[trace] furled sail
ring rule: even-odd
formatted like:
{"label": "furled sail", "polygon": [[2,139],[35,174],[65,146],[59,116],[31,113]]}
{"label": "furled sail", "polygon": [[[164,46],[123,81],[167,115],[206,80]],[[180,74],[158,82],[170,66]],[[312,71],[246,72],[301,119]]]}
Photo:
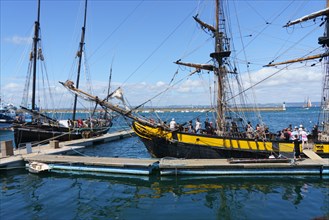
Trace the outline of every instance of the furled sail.
{"label": "furled sail", "polygon": [[114,105],[109,102],[106,102],[106,99],[102,100],[97,97],[87,93],[75,87],[73,82],[69,80],[68,79],[65,83],[63,82],[58,82],[61,84],[76,95],[84,98],[85,99],[93,101],[103,107],[104,107],[108,108],[125,116],[129,118],[152,127],[158,127],[159,125],[148,121],[141,118],[137,117],[133,115],[131,110],[124,109],[118,106]]}
{"label": "furled sail", "polygon": [[306,57],[302,58],[294,59],[281,62],[275,63],[270,63],[266,65],[264,65],[264,67],[268,67],[280,65],[293,63],[305,61],[310,60],[312,60],[325,57],[329,56],[329,53],[327,52],[325,53],[319,54]]}
{"label": "furled sail", "polygon": [[289,26],[297,24],[308,20],[313,19],[317,17],[328,15],[329,15],[329,7],[328,7],[324,9],[310,14],[302,17],[293,21],[290,21],[285,25],[282,27],[289,27]]}
{"label": "furled sail", "polygon": [[200,64],[186,63],[178,61],[174,62],[179,65],[185,65],[183,66],[193,67],[197,69],[202,69],[210,71],[213,71],[214,70],[214,66],[210,64]]}
{"label": "furled sail", "polygon": [[209,30],[214,34],[216,33],[216,28],[204,22],[197,18],[197,16],[193,16],[193,17],[197,23],[198,22],[201,26],[203,28],[205,28]]}
{"label": "furled sail", "polygon": [[[282,27],[287,27],[303,22],[322,16],[328,16],[329,14],[329,7],[328,7],[324,9],[310,14],[302,17],[293,21],[290,21],[285,25]],[[272,62],[264,66],[264,67],[268,67],[280,65],[293,63],[316,59],[321,58],[327,57],[329,56],[329,52],[327,51],[324,53],[300,58],[289,60],[283,62],[273,63]],[[319,37],[319,44],[323,45],[327,45],[329,42],[328,36],[327,35],[323,37]]]}

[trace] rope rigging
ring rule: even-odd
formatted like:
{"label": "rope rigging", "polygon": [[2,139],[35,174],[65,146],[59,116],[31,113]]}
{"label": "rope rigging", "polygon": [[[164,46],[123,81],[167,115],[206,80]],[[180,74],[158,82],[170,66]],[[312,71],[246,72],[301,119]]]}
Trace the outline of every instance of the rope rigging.
{"label": "rope rigging", "polygon": [[[171,32],[170,32],[168,36],[161,42],[159,46],[157,46],[145,60],[129,75],[125,81],[124,80],[121,86],[124,86],[127,81],[145,64],[161,47],[165,44],[176,31],[178,28],[182,26],[187,19],[191,16],[192,12],[192,11],[174,28],[175,29]],[[193,10],[194,12],[194,9]]]}
{"label": "rope rigging", "polygon": [[127,17],[125,17],[113,31],[107,36],[95,50],[91,54],[89,58],[91,58],[99,49],[103,47],[103,46],[110,38],[114,33],[118,31],[135,12],[144,2],[144,0],[141,0],[139,4],[129,13]]}

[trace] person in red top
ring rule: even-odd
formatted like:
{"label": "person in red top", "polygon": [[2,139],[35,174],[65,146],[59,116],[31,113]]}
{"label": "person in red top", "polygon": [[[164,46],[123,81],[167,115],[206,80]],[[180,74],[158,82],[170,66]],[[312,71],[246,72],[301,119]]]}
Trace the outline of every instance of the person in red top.
{"label": "person in red top", "polygon": [[78,126],[79,128],[83,127],[83,122],[80,118],[76,121],[78,122]]}

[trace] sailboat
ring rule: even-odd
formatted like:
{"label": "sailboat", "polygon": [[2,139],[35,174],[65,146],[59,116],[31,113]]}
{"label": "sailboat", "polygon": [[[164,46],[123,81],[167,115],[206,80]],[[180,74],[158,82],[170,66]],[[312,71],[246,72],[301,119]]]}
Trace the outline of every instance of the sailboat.
{"label": "sailboat", "polygon": [[[40,39],[40,0],[38,0],[38,7],[37,20],[34,27],[33,48],[30,57],[30,61],[33,67],[32,90],[32,99],[31,108],[24,106],[20,106],[22,111],[29,113],[32,117],[32,121],[26,123],[22,122],[13,124],[15,145],[18,147],[22,144],[28,143],[37,144],[44,144],[52,140],[64,141],[85,138],[102,135],[108,132],[112,124],[110,117],[105,119],[91,118],[83,122],[81,119],[76,120],[77,104],[77,98],[75,96],[72,116],[72,120],[60,120],[54,119],[40,112],[39,108],[36,104],[36,86],[37,64],[39,60],[43,61],[44,59],[41,47],[39,43]],[[81,41],[79,45],[78,58],[78,71],[76,85],[79,86],[80,77],[81,61],[83,53],[85,33],[87,9],[87,0],[85,1],[84,24],[82,28]]]}
{"label": "sailboat", "polygon": [[304,109],[308,109],[312,107],[312,104],[310,98],[308,97],[305,101],[305,102],[303,106]]}
{"label": "sailboat", "polygon": [[[169,126],[162,120],[152,120],[139,114],[135,111],[139,106],[133,109],[129,109],[97,97],[75,87],[72,81],[59,82],[70,91],[83,98],[97,103],[102,106],[106,107],[132,120],[132,128],[136,134],[144,144],[151,155],[157,158],[169,157],[180,158],[242,158],[263,159],[274,158],[279,159],[288,155],[293,155],[294,146],[291,140],[287,139],[283,140],[279,138],[276,133],[270,132],[266,124],[260,121],[256,128],[253,128],[248,118],[248,112],[241,111],[241,104],[245,99],[243,90],[239,87],[241,84],[238,71],[231,59],[231,50],[230,39],[226,33],[226,27],[223,6],[222,2],[215,0],[215,26],[203,22],[197,15],[192,18],[206,31],[211,35],[214,40],[214,51],[209,54],[213,63],[198,64],[183,62],[179,60],[175,62],[176,64],[193,68],[189,76],[204,71],[213,73],[216,84],[216,91],[215,96],[216,104],[213,111],[216,116],[214,126],[207,122],[205,130],[190,132],[185,128],[186,124],[175,125]],[[316,152],[323,156],[329,156],[329,148],[325,147],[320,150],[316,147]],[[237,89],[233,86],[231,80],[235,80]]]}

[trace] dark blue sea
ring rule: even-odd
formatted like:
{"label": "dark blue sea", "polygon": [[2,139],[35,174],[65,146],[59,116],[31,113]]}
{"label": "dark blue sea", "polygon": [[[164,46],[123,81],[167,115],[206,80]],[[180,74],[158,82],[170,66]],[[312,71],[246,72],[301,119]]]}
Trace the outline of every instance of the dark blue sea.
{"label": "dark blue sea", "polygon": [[[262,219],[329,219],[329,178],[317,176],[227,176],[181,176],[161,177],[157,175],[147,176],[125,175],[103,175],[76,173],[60,173],[32,174],[23,168],[11,170],[1,170],[1,191],[0,220],[21,219],[134,219]],[[269,112],[261,112],[262,120],[269,126],[271,131],[278,131],[292,124],[293,127],[301,124],[309,130],[318,120],[319,112],[318,108],[306,110],[301,108],[287,108],[287,111]],[[140,158],[151,158],[144,146],[137,137],[133,136],[122,140],[90,147],[78,153],[83,155]],[[158,116],[164,117],[169,121],[173,116],[179,124],[198,117],[203,120],[207,117],[211,118],[211,114],[205,115],[199,112],[172,113],[158,113]],[[122,119],[118,118],[111,131],[120,130],[126,127]],[[1,131],[1,140],[6,140],[12,138],[12,133],[8,131]]]}

